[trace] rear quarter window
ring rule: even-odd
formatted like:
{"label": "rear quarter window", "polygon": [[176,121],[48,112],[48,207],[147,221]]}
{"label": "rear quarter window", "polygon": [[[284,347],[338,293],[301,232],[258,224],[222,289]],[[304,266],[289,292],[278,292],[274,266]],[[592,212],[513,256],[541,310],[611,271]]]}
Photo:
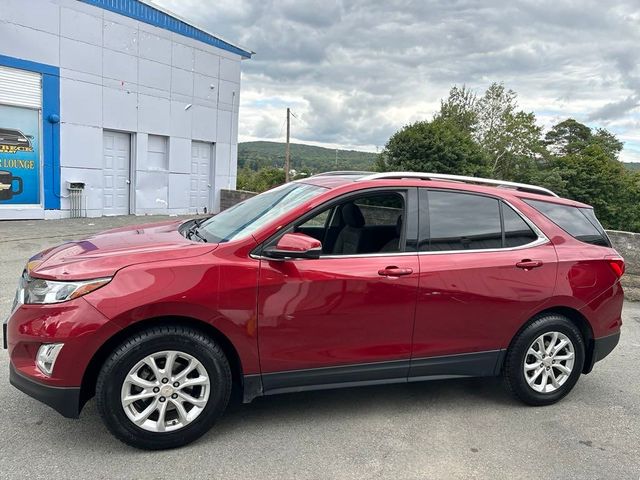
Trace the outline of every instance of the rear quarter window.
{"label": "rear quarter window", "polygon": [[540,212],[573,237],[580,241],[595,245],[611,247],[610,241],[603,228],[597,219],[592,208],[581,208],[573,206],[563,205],[538,200],[524,199],[525,202]]}

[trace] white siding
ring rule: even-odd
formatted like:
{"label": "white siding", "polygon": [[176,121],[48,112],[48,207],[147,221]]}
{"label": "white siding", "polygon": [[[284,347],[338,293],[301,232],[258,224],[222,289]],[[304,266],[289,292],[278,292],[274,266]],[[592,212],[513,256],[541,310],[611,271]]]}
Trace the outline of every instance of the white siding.
{"label": "white siding", "polygon": [[138,81],[138,58],[135,56],[107,49],[102,50],[103,73],[103,77],[118,80],[124,84],[131,83],[136,84]]}
{"label": "white siding", "polygon": [[60,10],[60,36],[99,46],[102,46],[102,19],[98,17],[79,11],[75,9],[62,7]]}
{"label": "white siding", "polygon": [[59,36],[53,34],[5,21],[0,21],[0,54],[12,57],[20,58],[51,65],[59,65]]}
{"label": "white siding", "polygon": [[194,48],[188,46],[181,43],[174,42],[172,45],[172,65],[175,67],[190,71],[192,71],[194,67]]}
{"label": "white siding", "polygon": [[61,107],[61,119],[66,123],[72,123],[82,125],[97,126],[102,127],[102,86],[92,83],[84,81],[73,80],[66,78],[60,78],[60,85]]}
{"label": "white siding", "polygon": [[2,11],[2,21],[57,35],[59,34],[59,21],[60,9],[55,3],[39,0],[2,0],[1,13]]}
{"label": "white siding", "polygon": [[101,157],[103,153],[102,145],[103,139],[103,132],[101,128],[67,123],[61,126],[60,149],[60,159],[62,167],[71,167],[85,169],[102,169],[102,162],[96,162],[95,159]]}

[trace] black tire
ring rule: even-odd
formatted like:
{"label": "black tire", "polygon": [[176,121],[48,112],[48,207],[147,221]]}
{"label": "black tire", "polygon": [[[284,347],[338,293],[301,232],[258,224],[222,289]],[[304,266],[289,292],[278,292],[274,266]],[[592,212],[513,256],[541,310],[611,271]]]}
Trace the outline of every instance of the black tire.
{"label": "black tire", "polygon": [[[532,320],[513,340],[506,355],[503,372],[507,387],[513,395],[524,403],[535,406],[549,405],[558,402],[571,391],[577,382],[583,369],[585,354],[585,344],[581,332],[567,317],[557,314],[544,314]],[[573,345],[574,351],[574,364],[570,374],[563,384],[553,392],[542,393],[535,390],[527,383],[523,369],[528,349],[539,336],[548,332],[559,332],[567,336]]]}
{"label": "black tire", "polygon": [[[188,444],[203,435],[223,413],[228,403],[232,387],[232,378],[229,364],[221,348],[211,338],[199,331],[191,328],[176,325],[153,327],[135,334],[122,343],[106,360],[98,376],[96,387],[96,400],[98,410],[106,427],[116,438],[133,447],[151,450],[174,448]],[[192,422],[176,431],[166,432],[153,432],[142,429],[128,418],[121,403],[121,390],[125,377],[136,364],[147,356],[165,350],[176,350],[195,357],[205,369],[210,381],[211,388],[207,402],[202,411]]]}

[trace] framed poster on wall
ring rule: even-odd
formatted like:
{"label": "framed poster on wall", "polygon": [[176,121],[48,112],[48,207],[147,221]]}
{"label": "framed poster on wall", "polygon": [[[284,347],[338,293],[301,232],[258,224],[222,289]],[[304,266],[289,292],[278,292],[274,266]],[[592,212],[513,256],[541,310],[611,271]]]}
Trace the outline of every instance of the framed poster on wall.
{"label": "framed poster on wall", "polygon": [[39,110],[12,106],[0,105],[0,205],[11,204],[40,204],[41,180]]}

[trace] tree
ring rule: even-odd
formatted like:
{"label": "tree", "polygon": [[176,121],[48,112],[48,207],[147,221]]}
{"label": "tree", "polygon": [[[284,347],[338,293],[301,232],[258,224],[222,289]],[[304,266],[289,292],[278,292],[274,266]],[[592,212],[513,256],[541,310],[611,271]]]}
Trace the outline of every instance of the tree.
{"label": "tree", "polygon": [[454,119],[437,118],[431,121],[421,121],[404,127],[392,135],[378,159],[378,169],[382,171],[415,171],[482,176],[487,174],[487,160],[482,150],[473,139]]}
{"label": "tree", "polygon": [[555,158],[552,167],[561,177],[564,182],[564,188],[553,191],[561,195],[593,206],[598,217],[605,227],[621,230],[627,230],[633,227],[639,219],[638,214],[637,201],[634,197],[632,176],[628,173],[620,162],[610,157],[608,153],[600,145],[592,144],[585,147],[579,152]]}
{"label": "tree", "polygon": [[599,145],[610,158],[618,159],[619,155],[623,148],[623,142],[617,139],[614,134],[602,128],[598,128],[595,133],[592,134],[591,143]]}
{"label": "tree", "polygon": [[542,130],[536,123],[535,113],[517,110],[517,94],[511,90],[506,90],[503,84],[493,83],[478,102],[478,117],[477,140],[491,160],[491,174],[496,177],[509,180],[520,180],[527,175],[528,171],[535,167],[536,160],[541,158],[542,147],[540,139]]}
{"label": "tree", "polygon": [[478,101],[478,125],[477,140],[486,147],[485,148],[492,149],[492,144],[499,143],[499,139],[507,126],[508,117],[514,113],[517,106],[516,100],[518,95],[513,91],[505,89],[504,85],[493,82]]}
{"label": "tree", "polygon": [[536,125],[535,114],[521,111],[514,113],[510,113],[506,115],[503,129],[493,140],[491,145],[484,146],[492,160],[491,171],[494,176],[504,179],[518,181],[526,177],[528,172],[537,167],[537,163],[542,157],[543,148],[540,140],[542,129]]}
{"label": "tree", "polygon": [[280,168],[269,167],[263,168],[257,171],[252,170],[247,167],[245,167],[238,171],[237,184],[237,189],[261,193],[272,188],[285,183],[285,179],[284,170]]}
{"label": "tree", "polygon": [[447,98],[441,101],[440,109],[432,121],[422,121],[403,127],[390,138],[376,163],[380,171],[401,170],[432,172],[493,177],[545,186],[562,196],[592,205],[605,228],[633,231],[640,231],[640,173],[629,172],[618,159],[624,144],[607,130],[600,128],[595,130],[571,118],[554,125],[543,138],[534,113],[520,110],[517,104],[517,94],[494,82],[480,98],[465,86],[452,88]]}
{"label": "tree", "polygon": [[473,135],[477,126],[478,121],[477,102],[477,98],[476,94],[464,86],[460,87],[454,86],[450,89],[448,98],[441,101],[440,111],[436,115],[435,119],[439,118],[455,122],[461,129],[468,132]]}
{"label": "tree", "polygon": [[592,135],[591,129],[572,118],[570,118],[553,126],[545,136],[545,144],[553,154],[560,156],[574,154],[586,147],[590,143]]}
{"label": "tree", "polygon": [[624,230],[635,232],[640,232],[640,208],[637,207],[640,206],[640,172],[634,172],[627,175],[628,176],[629,196],[628,203],[631,207],[633,215],[627,226]]}
{"label": "tree", "polygon": [[604,128],[599,128],[594,131],[589,127],[571,118],[569,118],[553,126],[545,137],[545,144],[549,149],[551,153],[557,156],[576,154],[591,145],[598,145],[609,158],[617,160],[623,148],[623,143],[613,134]]}
{"label": "tree", "polygon": [[460,88],[456,86],[452,87],[446,100],[441,101],[441,108],[434,118],[451,120],[472,136],[484,151],[489,161],[489,174],[502,179],[519,181],[526,177],[537,161],[542,158],[541,128],[536,124],[535,114],[517,110],[517,95],[514,91],[506,89],[503,84],[492,83],[480,99],[464,86]]}

